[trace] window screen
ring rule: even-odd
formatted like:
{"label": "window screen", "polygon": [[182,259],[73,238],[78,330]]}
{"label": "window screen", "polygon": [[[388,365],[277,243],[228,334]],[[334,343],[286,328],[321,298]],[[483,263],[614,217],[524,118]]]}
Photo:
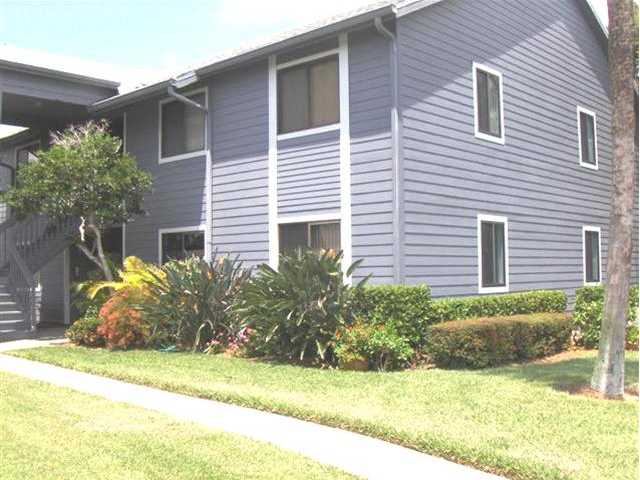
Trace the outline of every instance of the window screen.
{"label": "window screen", "polygon": [[[162,105],[162,139],[161,146],[163,158],[188,153],[200,151],[205,148],[204,142],[205,136],[205,113],[201,110],[195,107],[179,101],[172,101]],[[194,94],[187,97],[203,106],[205,102],[205,93]]]}
{"label": "window screen", "polygon": [[338,62],[337,56],[333,56],[326,59],[281,70],[278,76],[278,133],[285,133],[332,124],[339,122],[339,85]]}
{"label": "window screen", "polygon": [[482,287],[490,287],[505,286],[505,234],[504,223],[483,221],[481,224],[481,241]]}
{"label": "window screen", "polygon": [[594,116],[588,113],[580,111],[579,115],[581,150],[581,162],[593,165],[596,165],[596,145]]}
{"label": "window screen", "polygon": [[478,126],[478,131],[484,134],[498,137],[502,137],[500,90],[500,78],[496,75],[487,72],[480,69],[476,69],[477,118]]}
{"label": "window screen", "polygon": [[280,225],[280,253],[289,253],[298,248],[318,250],[331,250],[339,251],[341,247],[340,242],[340,225],[337,221],[330,223],[304,223],[286,224]]}
{"label": "window screen", "polygon": [[585,231],[584,233],[585,273],[585,281],[588,283],[596,283],[600,282],[600,258],[599,231]]}
{"label": "window screen", "polygon": [[195,231],[191,232],[175,232],[162,234],[162,264],[172,259],[181,260],[193,256],[204,257],[204,232],[200,231]]}

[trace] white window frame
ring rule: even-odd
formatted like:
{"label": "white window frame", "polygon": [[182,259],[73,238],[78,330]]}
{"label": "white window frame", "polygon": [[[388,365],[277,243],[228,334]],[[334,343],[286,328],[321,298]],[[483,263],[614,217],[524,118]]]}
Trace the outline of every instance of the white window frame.
{"label": "white window frame", "polygon": [[[278,231],[281,225],[307,223],[307,245],[310,249],[311,233],[311,226],[313,225],[330,224],[337,223],[342,230],[342,221],[340,213],[330,212],[332,213],[318,214],[314,214],[298,216],[278,217]],[[278,244],[278,255],[282,254]]]}
{"label": "white window frame", "polygon": [[[277,72],[281,70],[300,65],[313,62],[326,57],[338,55],[338,64],[340,61],[340,48],[335,48],[278,64],[275,65],[276,75],[275,86],[276,90],[275,95],[277,102],[278,96],[278,91]],[[339,122],[318,127],[314,127],[287,133],[277,134],[277,141],[309,136],[327,132],[340,130],[341,126],[343,111],[342,105],[340,104],[339,112],[340,118]],[[338,93],[340,99],[340,91],[342,87],[340,79],[340,66],[338,65],[339,74]],[[276,132],[279,127],[278,122],[276,118]]]}
{"label": "white window frame", "polygon": [[[473,61],[472,66],[473,88],[474,127],[474,133],[476,138],[504,145],[505,143],[504,105],[504,100],[503,77],[501,72],[485,65]],[[497,76],[499,80],[500,112],[500,136],[496,137],[482,132],[479,129],[479,122],[477,80],[477,70],[481,70],[489,74]]]}
{"label": "white window frame", "polygon": [[163,252],[162,249],[162,234],[179,233],[196,232],[200,231],[204,233],[205,248],[204,257],[206,260],[207,256],[206,233],[206,225],[200,224],[201,225],[191,226],[176,227],[166,228],[158,228],[158,264],[162,265]]}
{"label": "white window frame", "polygon": [[[207,154],[208,136],[208,128],[207,113],[203,112],[205,117],[204,126],[204,138],[203,149],[198,151],[185,153],[166,157],[162,157],[162,114],[163,106],[166,104],[180,101],[173,97],[168,97],[158,101],[158,163],[161,164],[198,157],[203,157]],[[203,93],[205,97],[204,106],[208,107],[208,87],[202,87],[181,93],[181,95],[188,97],[196,94]]]}
{"label": "white window frame", "polygon": [[[577,126],[578,134],[578,158],[580,166],[593,170],[599,170],[598,152],[597,119],[596,113],[593,111],[585,108],[578,105],[576,109]],[[595,163],[595,165],[588,163],[582,161],[582,137],[580,117],[581,113],[585,113],[593,118],[594,132]]]}
{"label": "white window frame", "polygon": [[[602,249],[601,228],[596,226],[582,226],[582,255],[583,277],[583,282],[584,286],[598,286],[602,284],[602,278],[603,274],[602,269]],[[599,278],[599,282],[587,282],[586,273],[586,244],[585,242],[586,232],[598,232],[598,258]]]}
{"label": "white window frame", "polygon": [[[504,216],[500,216],[481,214],[477,214],[477,248],[478,270],[478,293],[482,294],[501,293],[505,293],[509,292],[509,245],[508,222],[508,218]],[[505,268],[505,286],[487,287],[483,287],[482,282],[482,222],[502,223],[504,227]]]}

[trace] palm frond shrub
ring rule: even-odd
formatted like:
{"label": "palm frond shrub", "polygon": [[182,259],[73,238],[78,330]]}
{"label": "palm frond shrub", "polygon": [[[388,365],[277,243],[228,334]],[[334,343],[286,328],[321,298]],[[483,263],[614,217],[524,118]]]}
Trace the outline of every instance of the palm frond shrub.
{"label": "palm frond shrub", "polygon": [[[331,363],[335,361],[333,351],[336,335],[339,329],[351,322],[352,300],[352,290],[362,288],[367,279],[352,287],[345,282],[342,267],[342,252],[325,251],[321,252],[299,249],[291,253],[281,256],[277,271],[265,264],[259,266],[256,273],[240,294],[237,311],[252,331],[249,347],[250,353],[286,361]],[[345,274],[349,277],[361,262],[357,260]]]}
{"label": "palm frond shrub", "polygon": [[140,304],[140,308],[151,327],[152,342],[164,346],[175,346],[181,349],[205,350],[214,339],[233,339],[242,329],[233,306],[238,293],[247,282],[251,274],[250,269],[245,269],[237,257],[219,256],[215,253],[210,263],[195,256],[181,261],[173,260],[164,265],[160,274],[153,273],[152,278],[147,280],[149,295],[145,301]]}

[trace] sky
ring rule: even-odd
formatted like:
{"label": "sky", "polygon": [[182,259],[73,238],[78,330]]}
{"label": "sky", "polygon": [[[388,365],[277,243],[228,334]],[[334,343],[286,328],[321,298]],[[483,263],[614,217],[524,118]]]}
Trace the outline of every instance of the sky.
{"label": "sky", "polygon": [[[225,52],[259,40],[374,1],[368,0],[109,0],[0,0],[0,55],[11,58],[37,58],[41,63],[75,65],[76,70],[122,82],[125,91],[140,83],[168,77],[186,71],[189,66],[203,64],[208,59]],[[606,0],[591,0],[606,26],[607,20]]]}

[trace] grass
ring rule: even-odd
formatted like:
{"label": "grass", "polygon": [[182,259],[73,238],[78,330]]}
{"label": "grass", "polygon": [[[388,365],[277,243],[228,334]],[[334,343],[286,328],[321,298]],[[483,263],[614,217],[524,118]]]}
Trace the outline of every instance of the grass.
{"label": "grass", "polygon": [[[540,362],[478,371],[418,370],[392,373],[352,372],[313,369],[198,354],[145,351],[112,352],[74,347],[55,347],[14,352],[18,356],[164,389],[280,413],[364,433],[517,479],[598,479],[621,480],[635,477],[638,468],[637,435],[638,416],[635,401],[607,401],[568,394],[563,390],[588,383],[595,358],[594,352],[579,352],[561,357],[554,362]],[[627,356],[627,378],[630,383],[638,382],[638,354]]]}
{"label": "grass", "polygon": [[270,445],[228,434],[215,432],[188,423],[175,421],[164,415],[0,372],[0,476],[3,480],[52,479],[157,479],[161,478],[182,479],[275,479],[292,478],[339,479],[354,478],[300,456],[286,452]]}

